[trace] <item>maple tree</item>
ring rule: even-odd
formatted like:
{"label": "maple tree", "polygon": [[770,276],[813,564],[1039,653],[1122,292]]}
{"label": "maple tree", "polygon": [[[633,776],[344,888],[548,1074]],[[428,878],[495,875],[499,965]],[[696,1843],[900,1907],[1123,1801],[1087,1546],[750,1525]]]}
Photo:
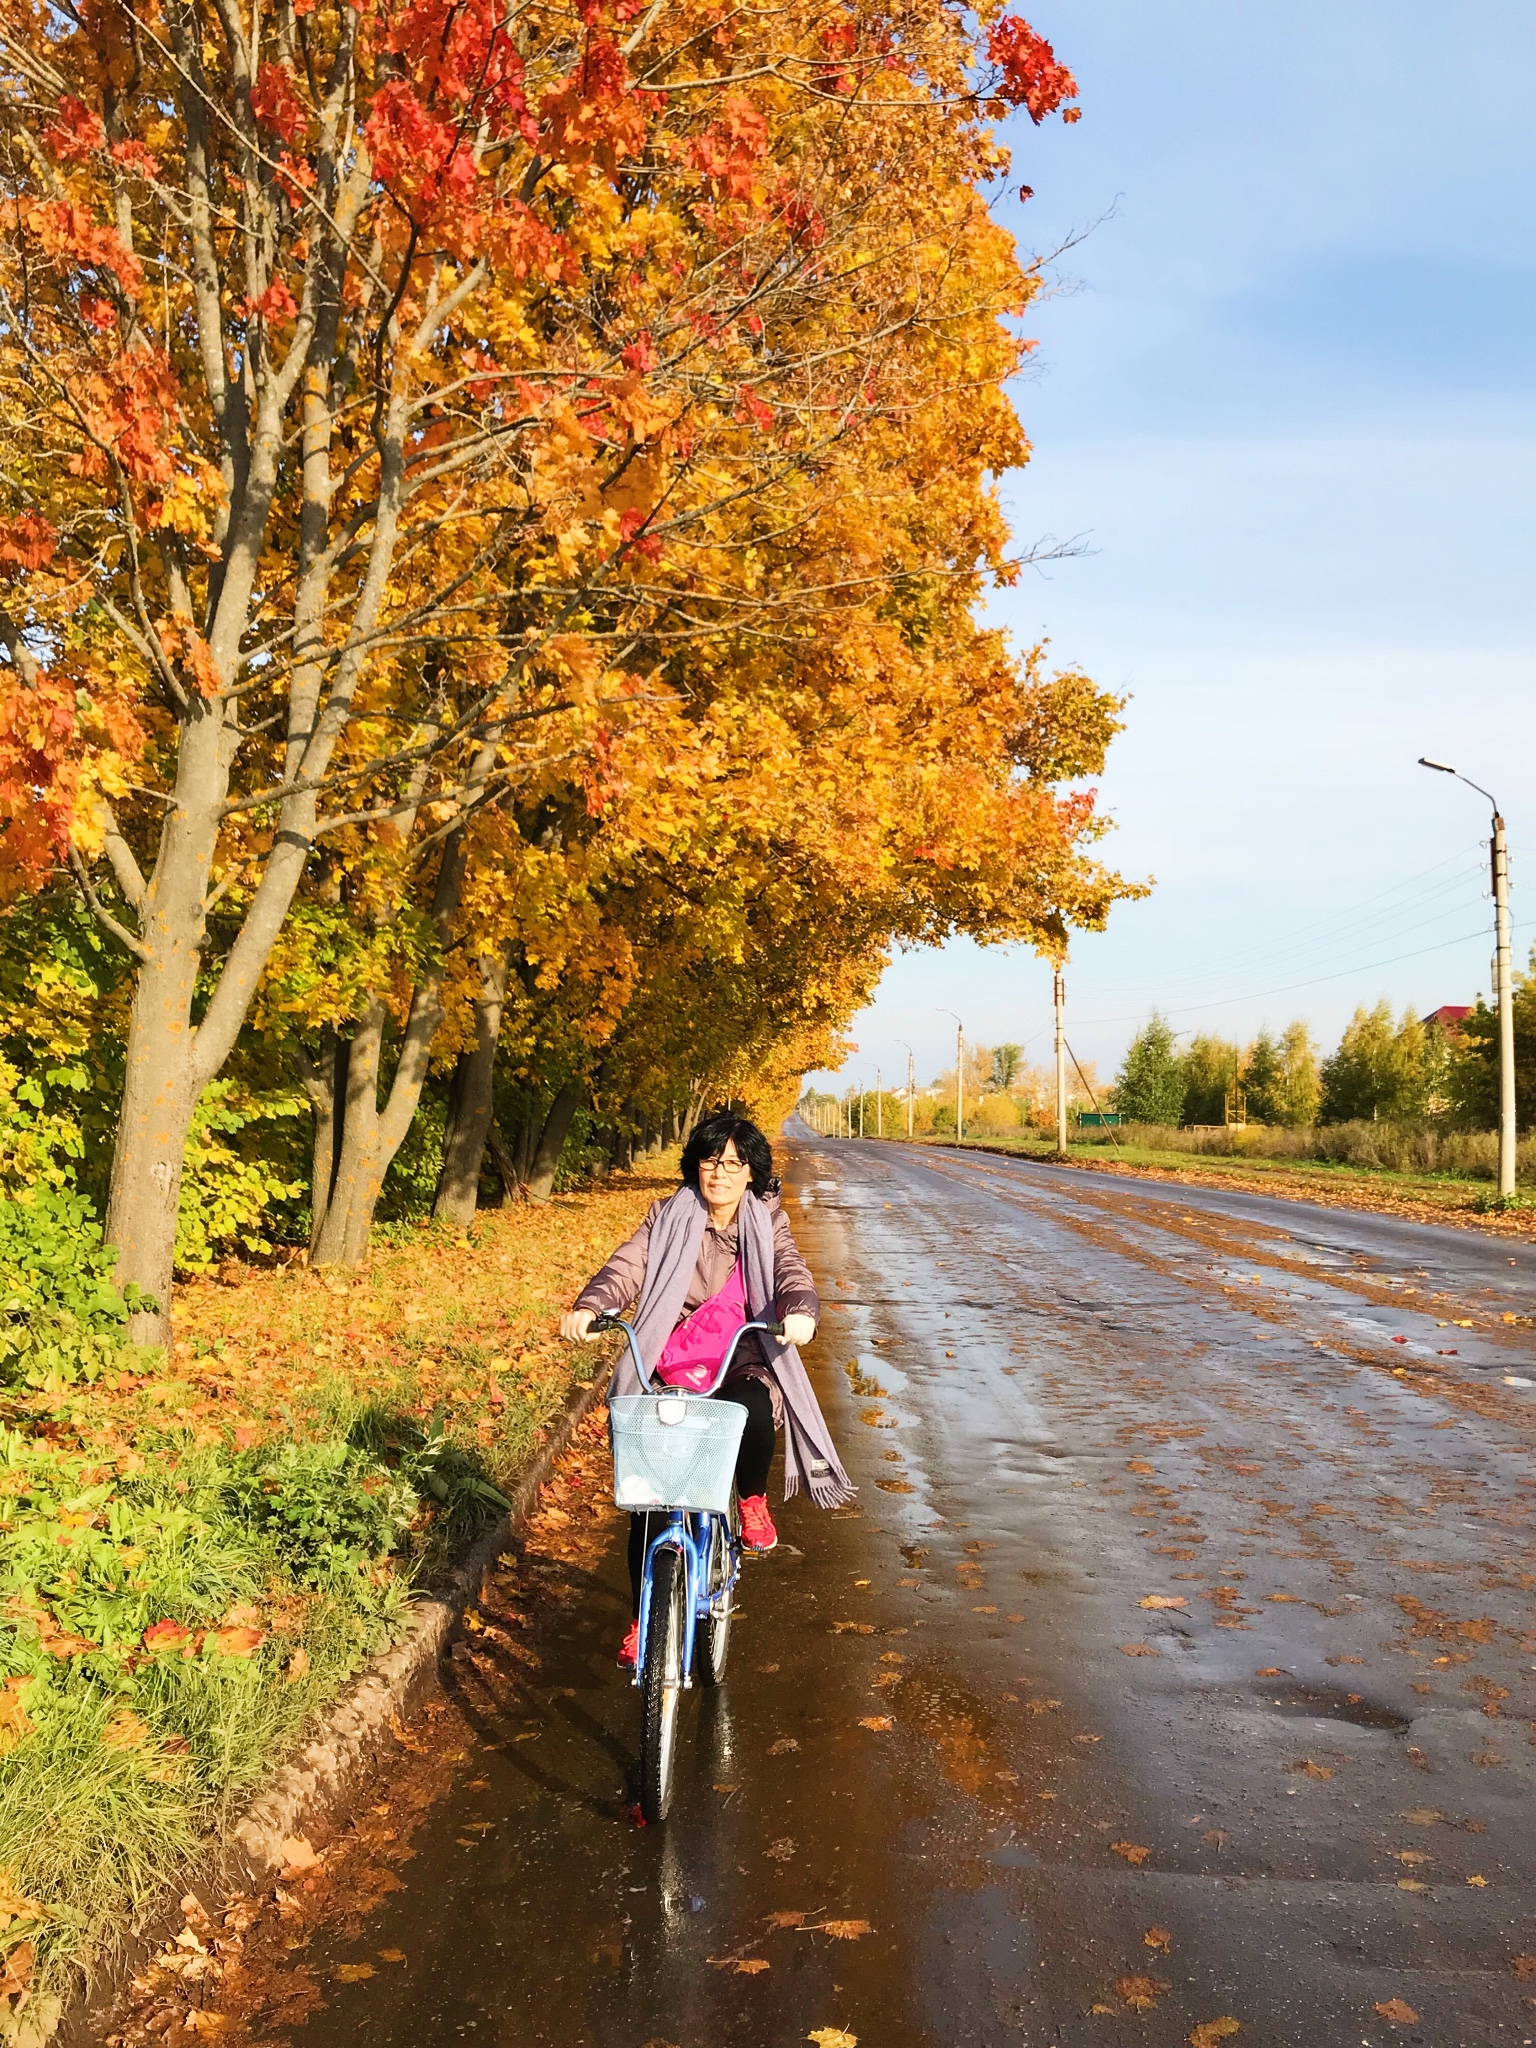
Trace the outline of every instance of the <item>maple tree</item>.
{"label": "maple tree", "polygon": [[[721,16],[688,0],[584,0],[576,9],[396,0],[245,11],[236,0],[94,1],[53,10],[9,0],[0,10],[6,212],[0,378],[8,451],[0,486],[0,829],[8,891],[32,889],[59,863],[134,967],[108,1225],[124,1276],[162,1303],[137,1333],[163,1332],[186,1138],[199,1100],[227,1062],[303,887],[310,930],[366,927],[375,962],[308,1079],[317,1105],[317,1254],[356,1257],[390,1152],[411,1120],[442,1015],[476,824],[518,794],[535,809],[551,766],[579,761],[587,800],[600,799],[608,750],[672,696],[674,656],[711,639],[772,641],[863,592],[908,588],[916,565],[850,556],[843,588],[807,580],[782,535],[880,456],[881,427],[914,427],[937,383],[1003,412],[999,321],[1028,296],[996,233],[979,278],[959,276],[988,233],[978,187],[1005,165],[982,121],[1013,106],[1073,116],[1074,82],[1032,28],[923,0],[874,10]],[[411,988],[387,1100],[377,1104],[392,976]]]}

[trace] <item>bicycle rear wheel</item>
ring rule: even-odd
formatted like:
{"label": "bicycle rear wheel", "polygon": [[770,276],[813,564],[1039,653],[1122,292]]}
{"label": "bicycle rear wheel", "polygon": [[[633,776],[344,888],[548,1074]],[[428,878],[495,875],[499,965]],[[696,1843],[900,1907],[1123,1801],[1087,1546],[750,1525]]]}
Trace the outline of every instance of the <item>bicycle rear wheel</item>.
{"label": "bicycle rear wheel", "polygon": [[696,1623],[695,1675],[702,1684],[713,1687],[722,1683],[725,1672],[731,1628],[734,1587],[730,1587],[731,1563],[730,1537],[736,1528],[736,1504],[733,1492],[729,1520],[723,1516],[715,1517],[706,1572],[706,1591],[711,1610]]}
{"label": "bicycle rear wheel", "polygon": [[667,1547],[656,1551],[653,1561],[647,1639],[643,1647],[641,1735],[640,1806],[644,1819],[653,1825],[665,1818],[670,1802],[682,1687],[685,1631],[686,1573],[683,1558],[677,1550]]}

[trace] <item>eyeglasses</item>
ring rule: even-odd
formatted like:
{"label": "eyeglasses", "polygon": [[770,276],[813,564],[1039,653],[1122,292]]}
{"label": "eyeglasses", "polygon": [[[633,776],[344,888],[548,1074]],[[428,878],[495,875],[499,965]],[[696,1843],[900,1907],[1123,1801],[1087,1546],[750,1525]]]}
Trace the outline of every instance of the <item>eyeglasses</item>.
{"label": "eyeglasses", "polygon": [[750,1173],[750,1163],[739,1159],[729,1161],[718,1155],[703,1162],[700,1171],[715,1171],[729,1174]]}

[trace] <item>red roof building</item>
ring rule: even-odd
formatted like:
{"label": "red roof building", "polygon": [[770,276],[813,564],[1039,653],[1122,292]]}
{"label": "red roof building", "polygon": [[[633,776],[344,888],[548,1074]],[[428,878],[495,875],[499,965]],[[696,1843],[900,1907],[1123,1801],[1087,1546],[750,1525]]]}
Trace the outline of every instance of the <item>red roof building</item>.
{"label": "red roof building", "polygon": [[1458,1036],[1461,1024],[1471,1014],[1472,1006],[1447,1004],[1439,1007],[1420,1020],[1425,1028],[1437,1027],[1453,1038]]}

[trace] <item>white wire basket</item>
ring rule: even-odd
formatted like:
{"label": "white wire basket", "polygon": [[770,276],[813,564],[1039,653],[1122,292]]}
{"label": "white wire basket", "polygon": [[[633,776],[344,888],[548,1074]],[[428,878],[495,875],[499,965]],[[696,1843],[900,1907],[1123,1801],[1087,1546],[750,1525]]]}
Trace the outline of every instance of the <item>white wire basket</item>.
{"label": "white wire basket", "polygon": [[614,1397],[609,1403],[615,1505],[633,1512],[669,1507],[727,1514],[747,1412],[739,1403],[669,1393]]}

